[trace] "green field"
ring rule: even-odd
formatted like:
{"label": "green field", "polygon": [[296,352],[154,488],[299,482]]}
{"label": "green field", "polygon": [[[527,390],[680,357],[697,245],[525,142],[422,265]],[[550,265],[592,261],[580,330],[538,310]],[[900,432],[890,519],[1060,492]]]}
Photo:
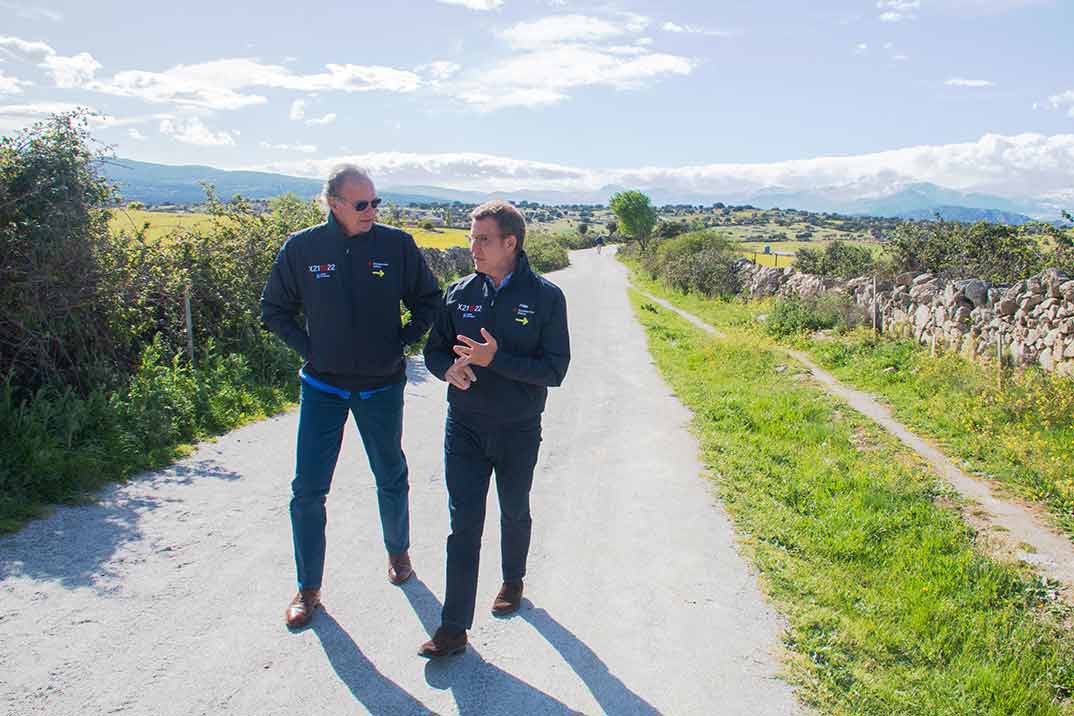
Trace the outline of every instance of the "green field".
{"label": "green field", "polygon": [[[147,224],[146,238],[150,240],[160,239],[179,231],[195,229],[211,223],[214,219],[211,215],[200,213],[160,212],[135,209],[117,209],[112,212],[110,227],[113,232],[134,234]],[[417,227],[403,227],[407,232],[412,234],[419,246],[440,249],[468,246],[468,232],[461,229],[438,229],[428,230]]]}

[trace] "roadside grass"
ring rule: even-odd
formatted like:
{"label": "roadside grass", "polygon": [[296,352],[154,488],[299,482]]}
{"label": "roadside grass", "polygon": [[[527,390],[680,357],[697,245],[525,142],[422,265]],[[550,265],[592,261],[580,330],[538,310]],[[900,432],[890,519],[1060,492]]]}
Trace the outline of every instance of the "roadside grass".
{"label": "roadside grass", "polygon": [[[948,456],[960,459],[968,472],[993,480],[1016,497],[1044,505],[1059,527],[1074,537],[1074,378],[1051,375],[1039,370],[1006,371],[1002,387],[997,386],[994,366],[975,364],[955,354],[941,351],[934,358],[927,348],[909,340],[875,335],[865,329],[817,338],[804,334],[787,336],[780,341],[808,352],[819,364],[846,384],[873,394],[890,405],[895,416],[914,431],[937,442]],[[773,314],[775,300],[721,302],[671,290],[633,271],[635,285],[664,297],[722,330],[735,330],[760,335],[765,326],[756,319],[761,314]]]}
{"label": "roadside grass", "polygon": [[272,366],[262,357],[257,365],[241,354],[220,354],[210,345],[203,352],[195,369],[178,356],[165,356],[158,340],[146,347],[137,371],[121,386],[96,389],[83,397],[70,388],[45,387],[29,398],[16,396],[10,384],[0,384],[0,514],[0,534],[17,531],[26,521],[44,515],[53,504],[77,504],[91,498],[92,492],[109,483],[128,479],[145,470],[159,469],[192,452],[192,444],[287,409],[297,401],[296,358],[283,346],[272,343],[264,353],[272,357]]}
{"label": "roadside grass", "polygon": [[461,247],[465,248],[469,246],[468,230],[448,228],[429,230],[414,226],[403,226],[402,229],[413,236],[419,247],[429,248],[444,249],[455,247]]}
{"label": "roadside grass", "polygon": [[942,351],[935,357],[913,341],[878,336],[861,329],[832,340],[805,339],[799,342],[827,369],[847,383],[882,397],[891,405],[896,416],[920,433],[939,440],[947,453],[962,459],[969,470],[996,480],[1016,496],[1045,504],[1063,530],[1074,536],[1074,378],[1051,375],[1037,369],[1006,372],[1002,386],[997,385],[995,367],[972,363],[956,354]]}
{"label": "roadside grass", "polygon": [[[1072,713],[1071,694],[1074,689],[1074,641],[1060,624],[1069,614],[1032,575],[978,554],[973,547],[974,536],[955,510],[941,505],[957,497],[929,472],[919,467],[896,440],[824,394],[778,353],[771,340],[755,331],[735,331],[731,340],[714,339],[632,290],[636,314],[648,333],[651,354],[680,399],[691,409],[705,463],[751,557],[761,571],[769,593],[788,620],[789,673],[806,703],[827,714],[869,716],[958,714],[1037,715]],[[743,314],[723,317],[723,329],[734,329]]]}

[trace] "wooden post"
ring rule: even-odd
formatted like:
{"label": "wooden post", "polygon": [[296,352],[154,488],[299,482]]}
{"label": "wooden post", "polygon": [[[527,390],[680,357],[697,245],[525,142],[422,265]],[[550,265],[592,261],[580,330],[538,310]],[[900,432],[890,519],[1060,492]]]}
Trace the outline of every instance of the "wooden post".
{"label": "wooden post", "polygon": [[190,288],[189,283],[184,290],[185,318],[186,326],[188,355],[192,369],[195,364],[193,327]]}
{"label": "wooden post", "polygon": [[997,371],[996,378],[997,388],[1002,388],[1003,380],[1003,340],[1002,331],[997,331],[997,337],[996,341],[997,349],[997,361],[996,359]]}
{"label": "wooden post", "polygon": [[937,345],[936,327],[934,326],[931,332],[930,345],[930,357],[936,357],[936,343]]}
{"label": "wooden post", "polygon": [[877,292],[877,279],[875,273],[872,280],[872,326],[874,334],[879,333],[879,319],[878,315],[879,309],[879,304]]}

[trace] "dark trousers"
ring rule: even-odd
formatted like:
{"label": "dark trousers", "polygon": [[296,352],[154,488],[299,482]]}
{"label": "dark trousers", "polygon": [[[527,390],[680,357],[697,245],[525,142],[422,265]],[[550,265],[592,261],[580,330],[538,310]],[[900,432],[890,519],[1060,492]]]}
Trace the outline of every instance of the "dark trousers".
{"label": "dark trousers", "polygon": [[326,501],[339,453],[348,416],[353,413],[375,480],[380,518],[385,546],[389,554],[396,554],[409,549],[408,467],[401,447],[404,383],[399,384],[363,399],[356,392],[349,400],[302,383],[296,467],[290,506],[298,584],[300,589],[320,588],[322,582],[325,554]]}
{"label": "dark trousers", "polygon": [[472,627],[475,608],[480,552],[490,477],[495,471],[501,516],[502,577],[504,581],[517,581],[525,577],[532,525],[529,504],[529,496],[541,438],[541,416],[519,422],[490,424],[449,411],[445,433],[445,470],[449,499],[451,533],[447,541],[446,590],[441,622],[450,628],[467,629]]}

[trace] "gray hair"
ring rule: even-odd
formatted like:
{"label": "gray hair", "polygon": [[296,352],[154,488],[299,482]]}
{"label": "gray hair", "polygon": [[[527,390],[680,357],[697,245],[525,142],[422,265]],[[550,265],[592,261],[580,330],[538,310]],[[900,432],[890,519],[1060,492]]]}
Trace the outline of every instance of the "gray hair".
{"label": "gray hair", "polygon": [[344,163],[334,166],[331,170],[318,199],[321,204],[327,209],[329,197],[339,197],[339,191],[346,182],[353,180],[373,183],[367,171],[355,164]]}

